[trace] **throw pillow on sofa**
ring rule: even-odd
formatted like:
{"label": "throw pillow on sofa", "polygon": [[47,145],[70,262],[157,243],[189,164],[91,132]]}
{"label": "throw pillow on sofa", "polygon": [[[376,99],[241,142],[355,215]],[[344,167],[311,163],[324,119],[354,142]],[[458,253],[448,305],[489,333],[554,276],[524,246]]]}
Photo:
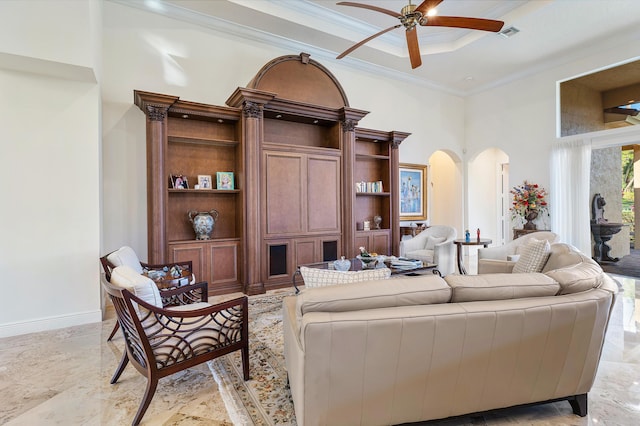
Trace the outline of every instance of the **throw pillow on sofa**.
{"label": "throw pillow on sofa", "polygon": [[340,271],[306,267],[301,265],[300,270],[306,288],[321,287],[341,284],[345,284],[382,279],[386,279],[390,277],[391,270],[388,268],[381,268],[358,271]]}
{"label": "throw pillow on sofa", "polygon": [[529,273],[533,272],[537,273],[542,271],[550,255],[550,243],[546,240],[539,240],[532,238],[521,250],[520,255],[513,269],[512,273]]}

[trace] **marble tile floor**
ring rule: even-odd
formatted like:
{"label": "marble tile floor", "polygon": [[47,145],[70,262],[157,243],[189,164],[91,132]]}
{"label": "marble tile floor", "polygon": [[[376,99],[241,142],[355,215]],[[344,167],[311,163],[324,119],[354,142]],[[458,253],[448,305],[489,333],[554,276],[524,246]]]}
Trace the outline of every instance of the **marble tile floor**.
{"label": "marble tile floor", "polygon": [[[0,339],[0,425],[129,425],[141,401],[146,379],[129,365],[116,385],[110,385],[109,380],[119,361],[122,349],[122,337],[116,337],[113,342],[106,342],[115,320],[112,313],[104,322]],[[640,298],[640,280],[619,276],[612,276],[621,284],[621,291],[611,321],[596,381],[589,395],[589,416],[582,418],[572,415],[568,403],[564,402],[526,408],[517,408],[477,417],[426,423],[446,425],[474,424],[565,425],[601,425],[628,426],[640,424]],[[155,395],[141,425],[232,425],[211,373],[205,364],[161,380]]]}

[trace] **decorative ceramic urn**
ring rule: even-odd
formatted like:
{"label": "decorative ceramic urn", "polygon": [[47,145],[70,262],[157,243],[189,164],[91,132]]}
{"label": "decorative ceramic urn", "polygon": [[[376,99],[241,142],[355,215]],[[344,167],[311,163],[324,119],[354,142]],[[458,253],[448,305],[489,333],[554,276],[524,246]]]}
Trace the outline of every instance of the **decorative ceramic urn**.
{"label": "decorative ceramic urn", "polygon": [[334,261],[333,265],[334,265],[335,270],[340,271],[347,271],[351,268],[351,264],[350,260],[346,259],[345,256],[341,256],[341,259],[339,260]]}
{"label": "decorative ceramic urn", "polygon": [[189,219],[193,226],[196,236],[196,240],[207,240],[211,239],[211,236],[217,219],[219,215],[218,210],[213,209],[208,212],[189,211],[188,214]]}

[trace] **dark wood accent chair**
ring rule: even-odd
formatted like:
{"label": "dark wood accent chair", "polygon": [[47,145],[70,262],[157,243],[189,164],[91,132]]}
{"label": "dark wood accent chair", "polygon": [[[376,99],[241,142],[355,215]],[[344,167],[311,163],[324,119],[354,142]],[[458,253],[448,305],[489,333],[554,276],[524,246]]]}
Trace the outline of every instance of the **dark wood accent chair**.
{"label": "dark wood accent chair", "polygon": [[[114,304],[118,322],[123,331],[126,349],[110,383],[115,384],[129,362],[147,379],[147,386],[141,403],[132,423],[138,425],[145,413],[154,395],[159,379],[237,350],[241,351],[244,379],[249,380],[248,315],[248,300],[245,296],[214,305],[199,303],[189,310],[187,306],[168,307],[158,307],[146,302],[126,289],[118,287],[104,280],[102,284]],[[180,298],[182,294],[189,291],[190,285],[164,291],[164,296]],[[207,282],[195,284],[201,286],[203,302],[207,297]]]}
{"label": "dark wood accent chair", "polygon": [[[135,261],[138,262],[143,270],[161,270],[166,267],[170,268],[175,265],[180,267],[189,271],[193,271],[192,261],[188,261],[166,264],[150,264],[142,262],[136,256]],[[192,294],[185,293],[179,298],[170,298],[166,301],[165,306],[170,305],[192,303],[201,299],[200,292],[200,287],[194,287]],[[114,268],[118,266],[109,261],[109,256],[116,251],[114,251],[100,258],[101,265],[104,271],[107,282],[111,282],[111,274]],[[107,340],[110,341],[119,329],[119,323],[116,323]]]}

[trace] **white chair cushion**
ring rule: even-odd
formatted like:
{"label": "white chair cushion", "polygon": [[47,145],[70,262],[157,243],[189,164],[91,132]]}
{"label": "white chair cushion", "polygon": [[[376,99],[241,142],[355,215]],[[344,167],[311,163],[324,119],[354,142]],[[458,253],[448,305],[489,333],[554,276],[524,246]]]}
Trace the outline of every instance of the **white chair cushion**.
{"label": "white chair cushion", "polygon": [[122,289],[126,289],[136,296],[148,303],[161,308],[163,307],[162,300],[157,285],[149,278],[142,275],[129,266],[123,265],[115,268],[112,272],[110,283],[113,285]]}
{"label": "white chair cushion", "polygon": [[550,255],[550,243],[546,240],[531,239],[520,251],[520,256],[513,268],[513,273],[518,273],[541,272],[545,265]]}
{"label": "white chair cushion", "polygon": [[410,251],[405,253],[405,256],[410,259],[417,259],[422,261],[426,263],[434,263],[434,250],[421,249],[423,250],[416,250]]}
{"label": "white chair cushion", "polygon": [[132,247],[124,246],[119,249],[115,251],[107,256],[107,260],[116,267],[121,266],[128,266],[138,273],[138,274],[142,274],[143,270],[139,259]]}
{"label": "white chair cushion", "polygon": [[386,279],[390,277],[391,270],[388,268],[380,268],[358,271],[340,271],[324,269],[312,268],[301,266],[300,271],[306,288],[321,287],[341,284],[345,284],[382,279]]}
{"label": "white chair cushion", "polygon": [[428,236],[427,239],[425,247],[426,250],[434,250],[435,246],[440,243],[444,242],[446,239],[446,237],[444,237]]}

